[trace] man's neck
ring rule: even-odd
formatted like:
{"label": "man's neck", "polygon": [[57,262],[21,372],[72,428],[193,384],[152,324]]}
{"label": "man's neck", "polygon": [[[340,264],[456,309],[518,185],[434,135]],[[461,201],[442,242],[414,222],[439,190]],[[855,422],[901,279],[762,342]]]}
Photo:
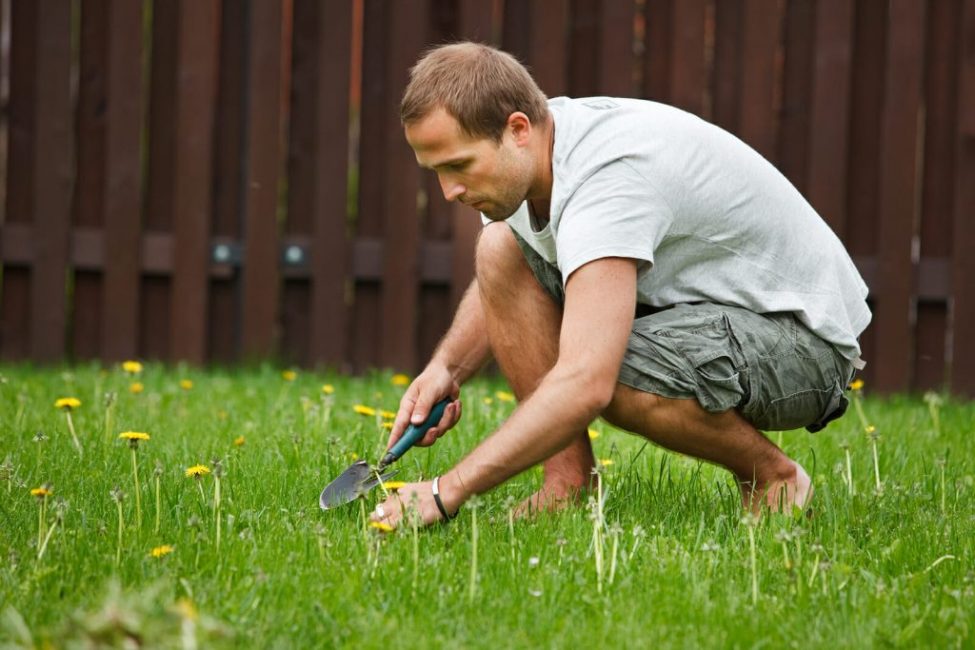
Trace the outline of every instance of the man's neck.
{"label": "man's neck", "polygon": [[536,156],[537,164],[535,176],[537,180],[529,189],[527,197],[531,204],[533,209],[540,218],[544,215],[544,221],[548,221],[548,209],[552,191],[553,179],[552,166],[555,126],[553,117],[550,112],[545,122],[539,130]]}

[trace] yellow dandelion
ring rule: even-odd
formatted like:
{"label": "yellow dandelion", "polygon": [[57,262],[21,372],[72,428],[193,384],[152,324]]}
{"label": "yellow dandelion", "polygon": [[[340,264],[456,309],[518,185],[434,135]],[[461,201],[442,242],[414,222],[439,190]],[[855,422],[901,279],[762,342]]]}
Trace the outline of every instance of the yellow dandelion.
{"label": "yellow dandelion", "polygon": [[593,428],[588,428],[588,436],[590,440],[594,440],[600,436],[600,432]]}
{"label": "yellow dandelion", "polygon": [[868,434],[872,434],[876,431],[876,427],[873,425],[867,425],[865,428],[865,432]]}
{"label": "yellow dandelion", "polygon": [[495,395],[499,401],[510,402],[515,401],[515,397],[512,393],[504,391],[496,391]]}
{"label": "yellow dandelion", "polygon": [[493,399],[490,397],[484,397],[482,401],[486,405],[490,405],[493,403]]}
{"label": "yellow dandelion", "polygon": [[244,445],[246,441],[244,436],[242,435],[241,435],[234,439],[233,444],[234,446],[239,447],[243,446]]}
{"label": "yellow dandelion", "polygon": [[405,481],[389,481],[382,484],[387,490],[394,491],[399,490],[407,484]]}
{"label": "yellow dandelion", "polygon": [[612,459],[599,459],[599,464],[604,467],[608,466],[612,466],[614,464],[614,460]]}
{"label": "yellow dandelion", "polygon": [[394,421],[389,420],[387,421],[383,421],[381,425],[383,429],[390,430],[392,429],[394,425]]}
{"label": "yellow dandelion", "polygon": [[53,491],[52,489],[46,486],[42,486],[40,487],[31,489],[30,492],[31,495],[38,498],[43,498],[52,495]]}
{"label": "yellow dandelion", "polygon": [[129,387],[129,389],[132,394],[141,394],[144,390],[144,385],[140,382],[133,382]]}
{"label": "yellow dandelion", "polygon": [[210,470],[207,466],[200,464],[189,467],[185,471],[185,476],[189,478],[193,478],[200,479],[204,476],[210,474]]}
{"label": "yellow dandelion", "polygon": [[359,456],[356,452],[350,452],[349,451],[348,456],[352,461],[358,460]]}
{"label": "yellow dandelion", "polygon": [[864,382],[863,379],[858,378],[850,384],[849,388],[854,391],[861,391],[864,386]]}
{"label": "yellow dandelion", "polygon": [[122,369],[127,373],[133,375],[140,374],[143,369],[143,365],[139,361],[131,360],[127,360],[122,363]]}
{"label": "yellow dandelion", "polygon": [[281,373],[282,378],[286,381],[294,381],[297,377],[297,373],[293,370],[286,370]]}
{"label": "yellow dandelion", "polygon": [[168,544],[164,544],[153,548],[150,553],[151,557],[156,558],[161,558],[173,552],[174,548],[173,546]]}
{"label": "yellow dandelion", "polygon": [[394,529],[392,526],[384,522],[378,521],[369,521],[369,527],[373,529],[377,530],[383,533],[388,533],[393,531]]}
{"label": "yellow dandelion", "polygon": [[407,375],[403,374],[395,374],[391,379],[392,384],[396,386],[406,386],[410,383],[410,379]]}
{"label": "yellow dandelion", "polygon": [[81,401],[74,397],[64,397],[56,400],[55,405],[57,409],[65,410],[69,411],[80,407]]}
{"label": "yellow dandelion", "polygon": [[324,384],[321,389],[323,394],[329,395],[333,394],[335,391],[334,385],[330,384]]}
{"label": "yellow dandelion", "polygon": [[357,404],[352,407],[355,413],[366,416],[375,416],[377,411],[373,408],[361,404]]}
{"label": "yellow dandelion", "polygon": [[193,381],[189,379],[182,379],[179,383],[180,388],[186,391],[192,390],[193,386]]}
{"label": "yellow dandelion", "polygon": [[133,440],[149,440],[150,436],[148,433],[140,432],[127,431],[120,434],[118,439]]}
{"label": "yellow dandelion", "polygon": [[390,419],[395,419],[397,413],[386,410],[380,410],[379,412],[382,418],[389,420]]}

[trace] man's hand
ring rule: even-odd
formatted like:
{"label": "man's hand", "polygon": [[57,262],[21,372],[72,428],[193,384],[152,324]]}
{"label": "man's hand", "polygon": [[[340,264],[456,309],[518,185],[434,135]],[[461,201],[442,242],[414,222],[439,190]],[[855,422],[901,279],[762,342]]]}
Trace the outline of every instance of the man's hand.
{"label": "man's hand", "polygon": [[[420,526],[426,526],[444,520],[435,502],[432,491],[432,481],[405,484],[395,493],[389,495],[386,500],[377,506],[370,516],[371,521],[384,523],[394,528],[410,525],[409,511],[414,510],[420,512]],[[440,483],[441,491],[441,497],[449,513],[453,513],[460,505],[453,505],[457,498],[452,498],[445,490],[445,480],[442,476]]]}
{"label": "man's hand", "polygon": [[431,428],[416,445],[423,446],[431,445],[458,422],[462,414],[462,406],[459,399],[460,387],[445,367],[432,363],[410,384],[402,398],[387,445],[387,449],[391,448],[403,434],[409,424],[420,425],[427,419],[435,403],[448,396],[454,400],[447,405],[438,424]]}

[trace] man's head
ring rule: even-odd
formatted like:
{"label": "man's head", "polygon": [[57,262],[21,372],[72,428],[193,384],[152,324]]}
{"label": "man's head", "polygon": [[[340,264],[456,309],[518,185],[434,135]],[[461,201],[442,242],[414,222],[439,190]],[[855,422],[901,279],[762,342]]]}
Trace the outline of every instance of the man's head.
{"label": "man's head", "polygon": [[436,48],[424,55],[413,69],[401,106],[401,119],[409,142],[420,164],[437,172],[445,197],[474,207],[493,219],[505,219],[513,213],[539,182],[540,155],[549,138],[541,139],[549,126],[549,115],[545,96],[523,66],[512,56],[488,46],[472,43],[457,43]]}

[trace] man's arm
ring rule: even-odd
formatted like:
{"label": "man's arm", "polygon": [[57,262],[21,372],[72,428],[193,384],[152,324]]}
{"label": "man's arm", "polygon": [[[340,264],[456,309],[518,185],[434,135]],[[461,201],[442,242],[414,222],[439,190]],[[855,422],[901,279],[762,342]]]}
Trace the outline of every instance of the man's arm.
{"label": "man's arm", "polygon": [[[605,258],[588,263],[573,273],[567,285],[558,361],[531,396],[519,405],[511,417],[492,435],[440,479],[439,488],[447,512],[453,512],[472,495],[485,492],[518,473],[542,461],[566,446],[575,434],[603,411],[612,399],[631,328],[636,300],[636,261],[625,258]],[[402,509],[415,492],[424,523],[430,523],[442,518],[433,499],[430,482],[405,485],[398,496],[389,497],[372,517],[395,526],[402,516]]]}
{"label": "man's arm", "polygon": [[459,420],[461,413],[458,399],[460,386],[484,365],[490,357],[490,347],[486,331],[476,278],[467,289],[458,307],[450,328],[441,341],[424,370],[410,385],[403,397],[389,439],[387,448],[395,444],[410,423],[419,424],[425,420],[436,402],[448,396],[456,400],[448,406],[437,426],[430,429],[417,444],[423,446],[432,444]]}

